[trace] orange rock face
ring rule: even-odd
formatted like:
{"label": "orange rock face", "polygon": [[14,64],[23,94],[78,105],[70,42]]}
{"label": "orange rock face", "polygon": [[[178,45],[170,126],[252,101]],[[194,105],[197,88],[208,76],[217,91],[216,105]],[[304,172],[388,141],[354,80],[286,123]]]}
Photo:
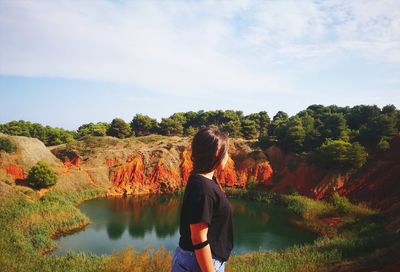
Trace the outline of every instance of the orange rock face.
{"label": "orange rock face", "polygon": [[111,167],[117,165],[121,163],[120,161],[121,160],[117,158],[114,158],[110,159],[106,159],[105,164],[109,167]]}
{"label": "orange rock face", "polygon": [[215,175],[222,185],[229,186],[227,187],[235,186],[237,183],[237,177],[235,165],[234,161],[229,157],[224,169],[220,168],[220,167],[216,169]]}
{"label": "orange rock face", "polygon": [[162,192],[166,192],[171,191],[181,185],[181,178],[179,173],[176,169],[172,169],[164,165],[164,158],[160,158],[149,179],[149,183],[154,186],[155,184],[155,187],[159,187]]}
{"label": "orange rock face", "polygon": [[302,159],[297,159],[293,156],[284,154],[275,147],[268,150],[272,165],[275,165],[274,169],[277,180],[271,189],[276,192],[284,192],[289,189],[294,189],[302,194],[319,200],[329,198],[335,190],[341,195],[348,196],[351,200],[366,202],[383,209],[390,208],[393,203],[398,203],[400,199],[400,135],[393,137],[390,143],[390,150],[378,154],[375,160],[369,162],[359,169],[347,173],[343,173],[337,170],[331,170],[323,168],[311,163],[307,163]]}
{"label": "orange rock face", "polygon": [[132,184],[136,183],[144,185],[145,178],[144,171],[145,171],[144,164],[142,156],[139,154],[133,158],[125,164],[124,164],[113,169],[111,176],[111,180],[112,184],[116,187],[126,187]]}
{"label": "orange rock face", "polygon": [[328,172],[324,177],[314,188],[313,191],[314,195],[313,196],[314,198],[319,200],[327,197],[328,196],[332,195],[333,192],[338,191],[342,188],[343,188],[344,184],[348,182],[349,178],[349,176],[347,175],[343,175],[339,173],[332,172]]}
{"label": "orange rock face", "polygon": [[[188,179],[193,166],[191,159],[191,153],[190,149],[186,148],[180,153],[180,158],[179,167],[169,162],[164,157],[160,157],[154,167],[146,169],[146,163],[143,156],[139,154],[128,158],[127,162],[117,165],[118,159],[112,159],[106,160],[106,164],[110,169],[110,180],[117,194],[122,191],[131,192],[145,188],[150,192],[171,192],[186,185]],[[235,161],[230,156],[224,169],[217,168],[215,174],[222,185],[229,187],[246,187],[248,178],[252,176],[258,183],[267,184],[271,182],[273,174],[272,166],[266,161],[262,161],[257,163],[253,160],[236,165]]]}
{"label": "orange rock face", "polygon": [[70,160],[67,158],[63,163],[65,167],[69,168],[74,166],[79,167],[80,167],[81,163],[81,158],[78,156],[74,157],[74,158]]}
{"label": "orange rock face", "polygon": [[[394,205],[392,203],[400,203],[400,134],[391,140],[389,150],[377,156],[375,160],[365,165],[350,177],[350,180],[341,187],[339,191],[341,195],[347,195],[354,200],[366,202],[378,208],[387,209]],[[397,204],[399,208],[397,212],[400,212],[400,208]]]}
{"label": "orange rock face", "polygon": [[323,173],[314,165],[309,165],[302,162],[296,168],[291,170],[287,167],[284,167],[279,173],[279,180],[275,186],[273,187],[273,191],[278,192],[284,192],[289,189],[294,189],[303,195],[312,196],[314,195],[313,189],[319,182],[323,176]]}
{"label": "orange rock face", "polygon": [[[275,146],[268,149],[266,157],[259,153],[252,152],[236,153],[234,159],[230,155],[224,169],[216,168],[215,175],[224,187],[246,187],[248,180],[252,179],[257,183],[268,186],[275,192],[284,192],[293,189],[304,195],[317,199],[324,199],[330,196],[333,192],[337,191],[341,194],[360,200],[378,198],[383,199],[387,196],[398,199],[399,186],[400,174],[400,161],[398,153],[392,150],[398,148],[400,155],[400,137],[397,141],[391,143],[391,151],[378,161],[367,165],[352,174],[348,174],[337,171],[322,168],[315,163],[306,162],[304,158],[294,154],[286,154]],[[105,164],[110,168],[110,180],[114,187],[132,192],[170,192],[185,186],[193,166],[191,159],[191,152],[189,148],[183,148],[177,161],[171,157],[157,153],[151,153],[149,157],[138,154],[130,157],[121,164],[120,159],[115,158],[106,160]]]}
{"label": "orange rock face", "polygon": [[272,181],[273,171],[272,167],[270,165],[267,161],[265,161],[256,165],[253,175],[254,175],[256,181],[260,182],[262,184],[268,184]]}
{"label": "orange rock face", "polygon": [[268,184],[272,179],[273,173],[273,169],[267,161],[262,161],[257,163],[252,160],[247,160],[243,161],[240,165],[236,165],[236,163],[229,157],[226,165],[224,169],[218,168],[216,170],[216,176],[224,186],[231,187],[246,187],[249,177],[253,177],[256,182],[262,184]]}
{"label": "orange rock face", "polygon": [[191,158],[191,151],[185,148],[181,154],[181,160],[180,167],[182,180],[182,184],[185,185],[186,185],[188,179],[193,166]]}
{"label": "orange rock face", "polygon": [[13,164],[9,164],[7,165],[6,165],[4,170],[15,180],[24,180],[26,177],[23,169],[20,167]]}

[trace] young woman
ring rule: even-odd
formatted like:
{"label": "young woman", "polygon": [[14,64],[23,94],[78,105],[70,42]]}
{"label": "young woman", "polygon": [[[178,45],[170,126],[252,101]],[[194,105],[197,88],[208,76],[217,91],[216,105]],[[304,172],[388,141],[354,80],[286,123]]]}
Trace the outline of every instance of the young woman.
{"label": "young woman", "polygon": [[230,205],[222,187],[218,181],[214,176],[215,169],[219,167],[224,168],[228,159],[228,148],[229,140],[227,135],[214,128],[208,127],[199,129],[193,138],[191,146],[192,152],[191,158],[193,163],[193,168],[188,179],[183,198],[180,217],[180,235],[179,246],[175,249],[172,261],[172,272],[185,271],[212,271],[223,272],[225,267],[225,263],[229,258],[233,245],[232,213]]}

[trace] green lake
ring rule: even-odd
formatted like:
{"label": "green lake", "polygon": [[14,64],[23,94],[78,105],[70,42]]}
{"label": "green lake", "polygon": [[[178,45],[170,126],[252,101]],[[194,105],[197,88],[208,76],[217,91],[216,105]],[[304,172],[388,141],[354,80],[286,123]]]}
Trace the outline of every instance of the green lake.
{"label": "green lake", "polygon": [[[54,254],[62,254],[68,251],[82,251],[100,254],[110,254],[115,250],[119,250],[129,246],[142,250],[149,246],[155,249],[161,246],[173,252],[179,241],[179,216],[181,200],[181,196],[163,195],[161,196],[146,196],[130,197],[98,198],[84,202],[79,206],[80,210],[90,218],[91,223],[80,231],[60,237],[56,240],[58,247]],[[276,250],[299,244],[309,243],[317,239],[314,234],[298,229],[289,223],[290,216],[285,208],[269,205],[265,203],[248,200],[231,199],[229,199],[233,209],[234,239],[234,248],[232,254],[237,254],[251,251],[264,250]]]}

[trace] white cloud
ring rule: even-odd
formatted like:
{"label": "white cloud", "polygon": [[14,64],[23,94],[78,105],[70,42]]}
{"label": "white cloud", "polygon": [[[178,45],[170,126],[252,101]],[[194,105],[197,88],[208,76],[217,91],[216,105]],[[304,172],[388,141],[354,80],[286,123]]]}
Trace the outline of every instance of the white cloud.
{"label": "white cloud", "polygon": [[256,22],[245,35],[244,43],[249,47],[256,47],[263,52],[266,58],[287,62],[309,58],[325,58],[347,53],[360,55],[366,58],[392,62],[400,63],[400,2],[396,0],[386,1],[275,1],[267,2],[251,12]]}
{"label": "white cloud", "polygon": [[295,86],[296,74],[286,70],[286,65],[314,61],[314,69],[319,69],[321,63],[335,62],[335,56],[346,54],[357,54],[364,58],[400,64],[400,1],[394,1],[246,1],[162,1],[158,2],[141,1],[114,2],[105,0],[91,1],[59,1],[4,1],[0,3],[0,74],[59,77],[127,82],[143,88],[178,95],[192,95],[202,91],[206,93],[260,93],[287,92]]}

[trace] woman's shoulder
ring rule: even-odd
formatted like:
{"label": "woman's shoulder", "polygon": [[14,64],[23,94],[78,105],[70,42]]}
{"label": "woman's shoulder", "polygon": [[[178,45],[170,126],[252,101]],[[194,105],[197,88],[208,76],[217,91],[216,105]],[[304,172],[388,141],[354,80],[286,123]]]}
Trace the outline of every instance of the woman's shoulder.
{"label": "woman's shoulder", "polygon": [[201,175],[197,174],[192,174],[189,176],[188,183],[188,184],[192,189],[197,190],[201,190],[207,192],[212,192],[214,185],[213,187],[213,183],[214,181]]}

